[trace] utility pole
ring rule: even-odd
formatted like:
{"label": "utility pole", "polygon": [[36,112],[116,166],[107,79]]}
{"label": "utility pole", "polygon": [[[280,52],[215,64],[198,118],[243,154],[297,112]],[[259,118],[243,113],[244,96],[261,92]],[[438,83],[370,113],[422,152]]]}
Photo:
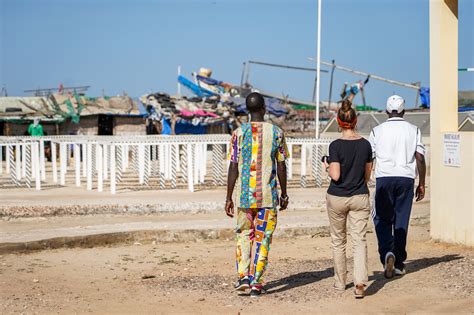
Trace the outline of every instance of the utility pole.
{"label": "utility pole", "polygon": [[311,99],[314,104],[316,101],[316,95],[317,83],[318,79],[317,74],[315,74],[315,78],[313,86],[312,99]]}
{"label": "utility pole", "polygon": [[317,31],[317,50],[316,63],[317,61],[316,70],[316,75],[317,79],[316,84],[316,107],[315,128],[315,135],[318,140],[319,138],[319,121],[320,99],[320,55],[321,33],[321,4],[322,0],[318,0],[318,8]]}
{"label": "utility pole", "polygon": [[[415,109],[418,108],[419,99],[420,95],[420,90],[418,90],[417,93],[415,103],[414,109],[415,107]],[[420,88],[421,88],[421,82],[419,81],[413,84],[417,86]]]}
{"label": "utility pole", "polygon": [[333,82],[335,67],[335,61],[333,58],[332,63],[332,65],[330,81],[329,95],[329,99],[328,101],[329,105],[328,105],[330,108],[332,98],[332,94]]}
{"label": "utility pole", "polygon": [[244,79],[246,67],[246,62],[243,62],[242,72],[241,77],[240,86],[242,90],[242,88],[244,83]]}
{"label": "utility pole", "polygon": [[248,85],[249,81],[250,70],[250,66],[251,62],[249,61],[246,66],[245,77],[245,85]]}

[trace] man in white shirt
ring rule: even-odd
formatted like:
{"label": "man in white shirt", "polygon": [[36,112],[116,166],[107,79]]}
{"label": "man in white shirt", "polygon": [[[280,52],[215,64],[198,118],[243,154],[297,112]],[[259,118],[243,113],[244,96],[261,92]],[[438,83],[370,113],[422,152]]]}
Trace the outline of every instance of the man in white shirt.
{"label": "man in white shirt", "polygon": [[403,119],[404,113],[404,99],[396,94],[387,99],[386,111],[389,117],[387,121],[379,125],[372,130],[369,138],[376,163],[375,169],[376,187],[374,208],[372,214],[378,240],[380,259],[384,267],[384,274],[386,278],[391,278],[395,275],[402,275],[406,273],[404,262],[407,258],[406,245],[408,228],[414,193],[414,180],[419,172],[419,184],[416,190],[416,201],[423,200],[425,193],[425,185],[426,165],[424,157],[425,151],[419,128]]}

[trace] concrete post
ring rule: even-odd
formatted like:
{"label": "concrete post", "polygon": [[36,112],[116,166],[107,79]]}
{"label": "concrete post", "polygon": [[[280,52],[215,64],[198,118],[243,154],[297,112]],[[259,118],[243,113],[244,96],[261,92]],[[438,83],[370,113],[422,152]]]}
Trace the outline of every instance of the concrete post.
{"label": "concrete post", "polygon": [[192,153],[194,172],[193,178],[194,180],[194,184],[198,184],[199,183],[199,179],[200,163],[200,147],[198,144],[194,144],[196,145],[193,145],[193,155]]}
{"label": "concrete post", "polygon": [[102,192],[103,190],[103,184],[104,174],[103,170],[104,166],[104,155],[103,146],[100,144],[96,144],[96,149],[97,169],[97,188],[98,192]]}
{"label": "concrete post", "polygon": [[52,169],[53,183],[57,183],[58,181],[57,159],[57,145],[55,142],[51,142],[51,151]]}
{"label": "concrete post", "polygon": [[41,176],[40,172],[41,168],[41,162],[40,143],[35,142],[33,145],[32,160],[33,158],[32,164],[35,165],[34,171],[35,185],[35,189],[37,190],[41,190]]}
{"label": "concrete post", "polygon": [[307,146],[306,144],[302,144],[301,149],[301,179],[300,183],[301,187],[306,187],[306,183],[307,165],[307,161],[306,156]]}
{"label": "concrete post", "polygon": [[87,169],[86,173],[87,181],[87,190],[92,190],[92,168],[94,161],[92,161],[92,145],[91,143],[87,143],[87,164],[86,162]]}
{"label": "concrete post", "polygon": [[205,177],[207,173],[207,143],[203,143],[202,146],[201,157],[202,155],[201,162],[200,181],[203,185],[205,182]]}
{"label": "concrete post", "polygon": [[[24,144],[21,145],[21,150],[17,152],[17,153],[21,158],[21,170],[20,175],[21,175],[19,179],[24,178],[26,175],[26,160],[27,162],[26,155],[26,145]],[[21,151],[21,154],[20,152]]]}
{"label": "concrete post", "polygon": [[123,146],[125,151],[123,157],[125,167],[124,172],[129,166],[129,145],[127,144]]}
{"label": "concrete post", "polygon": [[108,169],[109,161],[108,161],[110,156],[107,143],[102,146],[103,162],[103,166],[102,164],[103,170],[103,176],[104,180],[107,180],[108,178]]}
{"label": "concrete post", "polygon": [[10,170],[11,166],[10,162],[11,156],[10,158],[11,150],[8,148],[11,147],[7,145],[5,148],[6,154],[6,168],[5,170],[7,174],[10,174]]}
{"label": "concrete post", "polygon": [[292,179],[293,173],[293,156],[292,152],[293,146],[292,144],[289,144],[287,145],[290,156],[288,160],[287,161],[287,176],[289,180]]}
{"label": "concrete post", "polygon": [[80,187],[81,168],[80,157],[81,159],[80,152],[80,145],[76,143],[74,145],[74,151],[75,169],[75,181],[76,187]]}
{"label": "concrete post", "polygon": [[67,148],[65,143],[60,143],[60,185],[64,186],[65,184],[65,178],[67,166],[67,158],[68,160],[67,153]]}
{"label": "concrete post", "polygon": [[194,175],[193,166],[193,155],[192,144],[186,144],[187,158],[187,162],[186,160],[187,165],[187,169],[188,175],[187,173],[188,181],[188,189],[190,192],[194,192],[194,184],[193,173]]}
{"label": "concrete post", "polygon": [[158,146],[159,164],[159,173],[162,175],[160,176],[165,176],[165,161],[166,159],[164,146],[165,145],[161,144],[159,145]]}
{"label": "concrete post", "polygon": [[111,194],[116,194],[116,161],[115,152],[116,148],[114,144],[111,144],[110,147],[110,190]]}
{"label": "concrete post", "polygon": [[45,156],[45,149],[44,140],[40,139],[39,142],[39,157],[40,161],[39,162],[41,174],[41,180],[45,181],[46,179],[46,175]]}
{"label": "concrete post", "polygon": [[143,184],[144,183],[145,165],[145,155],[144,157],[145,152],[145,148],[143,144],[139,144],[138,147],[138,170],[139,180],[139,184]]}
{"label": "concrete post", "polygon": [[82,176],[85,177],[87,176],[87,164],[91,162],[87,159],[87,144],[85,143],[84,142],[81,146],[82,164]]}
{"label": "concrete post", "polygon": [[121,161],[121,165],[120,165],[122,172],[125,172],[126,170],[127,164],[126,160],[128,156],[128,146],[124,145],[121,145],[119,149],[121,150],[121,157],[122,155]]}

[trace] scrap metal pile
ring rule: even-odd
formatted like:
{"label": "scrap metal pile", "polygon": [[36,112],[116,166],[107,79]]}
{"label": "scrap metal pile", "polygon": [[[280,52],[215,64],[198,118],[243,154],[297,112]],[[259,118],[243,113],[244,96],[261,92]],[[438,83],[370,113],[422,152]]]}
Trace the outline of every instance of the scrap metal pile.
{"label": "scrap metal pile", "polygon": [[[202,126],[218,124],[226,124],[229,126],[238,126],[247,119],[247,112],[245,104],[245,96],[252,92],[251,88],[242,89],[238,86],[234,86],[228,83],[216,80],[211,78],[212,71],[208,69],[202,68],[198,74],[193,73],[194,82],[182,76],[178,76],[178,81],[184,86],[189,89],[193,96],[189,97],[183,96],[171,96],[165,93],[154,93],[143,95],[140,100],[146,110],[147,118],[158,121],[166,120],[187,123],[197,126]],[[280,118],[294,115],[294,112],[288,104],[278,99],[270,97],[266,97],[266,103],[269,119],[278,121]]]}

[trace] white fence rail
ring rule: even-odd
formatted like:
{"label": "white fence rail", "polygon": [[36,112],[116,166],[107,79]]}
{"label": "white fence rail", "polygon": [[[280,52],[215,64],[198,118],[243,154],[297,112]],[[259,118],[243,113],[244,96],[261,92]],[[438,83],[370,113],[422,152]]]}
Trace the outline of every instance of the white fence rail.
{"label": "white fence rail", "polygon": [[[198,136],[56,136],[34,137],[0,137],[0,187],[25,187],[40,190],[46,185],[75,186],[102,192],[106,186],[112,194],[116,194],[117,188],[144,187],[157,185],[157,189],[174,189],[184,184],[192,193],[197,185],[220,186],[225,184],[227,164],[226,160],[230,139],[229,135],[200,135]],[[322,155],[326,154],[331,139],[286,138],[291,155],[288,164],[288,178],[302,187],[310,185],[321,186],[326,179],[321,162]]]}

